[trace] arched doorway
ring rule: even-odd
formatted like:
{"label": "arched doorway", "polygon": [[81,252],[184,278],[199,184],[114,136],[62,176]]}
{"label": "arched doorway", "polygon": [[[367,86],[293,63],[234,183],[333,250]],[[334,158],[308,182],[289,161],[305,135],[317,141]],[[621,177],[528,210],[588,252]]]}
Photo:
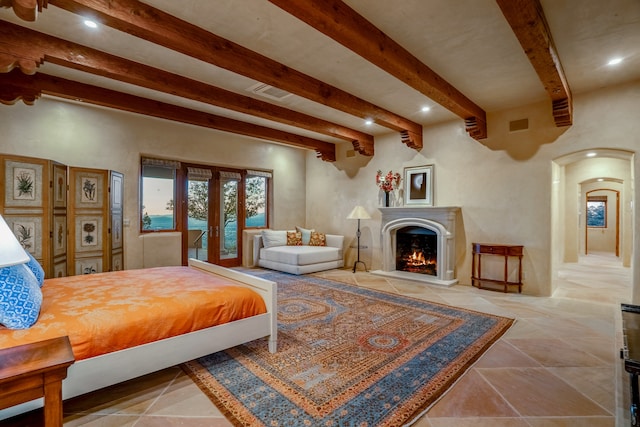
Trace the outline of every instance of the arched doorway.
{"label": "arched doorway", "polygon": [[619,258],[620,254],[620,242],[621,238],[620,215],[620,191],[614,189],[611,187],[617,187],[623,184],[616,181],[608,181],[600,178],[590,185],[586,183],[582,185],[583,189],[588,188],[594,184],[596,188],[592,190],[587,189],[585,192],[585,206],[584,213],[585,221],[582,222],[584,227],[584,255],[599,253],[612,254]]}
{"label": "arched doorway", "polygon": [[607,200],[613,197],[617,211],[613,214],[609,211],[609,220],[611,215],[617,216],[615,236],[617,240],[613,250],[621,263],[625,267],[631,267],[633,240],[633,181],[633,153],[626,150],[596,149],[576,152],[554,160],[552,166],[552,191],[551,200],[552,222],[552,251],[551,255],[552,275],[552,294],[556,289],[558,282],[558,268],[566,263],[578,263],[581,257],[588,256],[589,245],[593,251],[594,236],[598,233],[592,233],[590,246],[587,231],[587,203],[589,195],[607,195]]}

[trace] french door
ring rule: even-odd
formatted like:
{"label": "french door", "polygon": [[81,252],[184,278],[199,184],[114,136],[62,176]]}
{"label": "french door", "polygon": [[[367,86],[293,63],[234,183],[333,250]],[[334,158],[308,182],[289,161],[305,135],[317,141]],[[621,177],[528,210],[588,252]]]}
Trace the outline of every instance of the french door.
{"label": "french door", "polygon": [[244,196],[244,191],[241,171],[227,169],[192,167],[187,166],[186,181],[186,200],[183,204],[183,216],[186,220],[186,233],[183,233],[183,260],[194,258],[229,267],[241,265],[242,256],[242,232],[244,221],[244,213],[241,207],[241,202]]}

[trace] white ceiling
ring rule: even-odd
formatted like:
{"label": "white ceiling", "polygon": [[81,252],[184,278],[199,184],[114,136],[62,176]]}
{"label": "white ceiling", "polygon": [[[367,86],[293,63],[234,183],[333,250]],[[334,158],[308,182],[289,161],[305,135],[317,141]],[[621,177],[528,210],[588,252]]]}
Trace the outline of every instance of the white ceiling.
{"label": "white ceiling", "polygon": [[[345,0],[346,3],[419,59],[488,113],[547,100],[551,102],[530,62],[494,0]],[[147,0],[146,3],[295,69],[348,92],[413,121],[426,125],[459,118],[423,95],[266,0]],[[640,81],[640,0],[541,0],[542,5],[571,91],[574,95],[625,82]],[[299,111],[375,135],[390,132],[384,127],[364,124],[362,118],[352,116],[294,95],[279,103],[246,91],[255,81],[104,26],[92,30],[83,25],[82,17],[50,5],[32,24],[16,17],[11,9],[0,9],[0,19],[243,94]],[[49,74],[291,132],[337,143],[330,137],[119,82],[54,65],[46,62],[39,69]],[[624,61],[615,67],[605,65],[613,57],[623,57]],[[420,112],[422,106],[431,106],[429,113]]]}

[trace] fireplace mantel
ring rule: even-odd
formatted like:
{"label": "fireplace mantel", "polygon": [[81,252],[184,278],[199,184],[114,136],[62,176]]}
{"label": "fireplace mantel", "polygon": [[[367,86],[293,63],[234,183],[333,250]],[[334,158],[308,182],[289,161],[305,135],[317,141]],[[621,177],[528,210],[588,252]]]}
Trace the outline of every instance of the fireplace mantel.
{"label": "fireplace mantel", "polygon": [[[371,272],[380,275],[390,276],[447,286],[452,286],[458,282],[455,276],[455,238],[457,217],[461,209],[460,207],[391,207],[387,208],[379,208],[382,215],[381,232],[382,260],[382,269]],[[433,230],[438,236],[438,275],[435,276],[396,270],[396,230],[407,226],[417,226]]]}

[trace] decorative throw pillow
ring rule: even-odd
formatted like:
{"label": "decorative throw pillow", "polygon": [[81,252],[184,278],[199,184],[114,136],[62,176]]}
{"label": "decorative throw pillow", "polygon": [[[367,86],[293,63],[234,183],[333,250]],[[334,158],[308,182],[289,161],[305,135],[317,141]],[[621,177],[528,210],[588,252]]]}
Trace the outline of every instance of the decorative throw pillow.
{"label": "decorative throw pillow", "polygon": [[0,269],[0,324],[10,329],[26,329],[32,326],[37,320],[39,315],[42,302],[42,293],[36,278],[26,264],[17,265],[6,267]]}
{"label": "decorative throw pillow", "polygon": [[287,231],[283,230],[262,230],[261,233],[264,247],[266,248],[278,246],[285,246],[287,242]]}
{"label": "decorative throw pillow", "polygon": [[326,236],[324,233],[314,232],[316,231],[312,232],[310,237],[309,246],[326,246]]}
{"label": "decorative throw pillow", "polygon": [[301,246],[302,244],[302,236],[300,232],[292,231],[287,231],[287,240],[286,244],[289,246]]}
{"label": "decorative throw pillow", "polygon": [[315,231],[314,229],[307,229],[297,226],[296,225],[296,230],[302,234],[302,244],[305,245],[309,245],[309,242],[311,237],[311,233]]}
{"label": "decorative throw pillow", "polygon": [[30,259],[26,264],[27,266],[32,272],[36,278],[39,286],[42,287],[44,281],[45,275],[44,271],[42,267],[36,259],[28,252],[27,253]]}

